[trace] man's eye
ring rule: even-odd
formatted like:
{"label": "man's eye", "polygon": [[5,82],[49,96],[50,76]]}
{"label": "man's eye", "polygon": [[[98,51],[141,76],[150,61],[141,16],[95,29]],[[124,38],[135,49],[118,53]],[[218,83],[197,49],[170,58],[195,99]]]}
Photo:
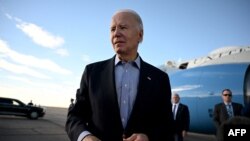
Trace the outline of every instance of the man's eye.
{"label": "man's eye", "polygon": [[119,27],[122,29],[126,29],[126,27]]}
{"label": "man's eye", "polygon": [[111,32],[114,32],[115,30],[115,28],[111,28]]}

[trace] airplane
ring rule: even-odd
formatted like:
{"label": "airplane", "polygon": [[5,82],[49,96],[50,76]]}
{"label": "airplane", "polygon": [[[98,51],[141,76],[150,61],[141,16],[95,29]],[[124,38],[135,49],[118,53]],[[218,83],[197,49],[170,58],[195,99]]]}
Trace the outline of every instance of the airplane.
{"label": "airplane", "polygon": [[213,122],[213,111],[215,104],[222,102],[221,93],[223,89],[228,88],[232,90],[233,96],[233,101],[240,103],[244,106],[246,104],[250,102],[250,45],[245,47],[226,47],[220,48],[212,52],[206,56],[195,59],[181,63],[177,66],[175,62],[168,61],[166,67],[164,71],[168,73],[170,80],[172,92],[176,92],[181,96],[180,102],[188,105],[190,114],[190,132],[205,134],[215,134],[216,130],[215,126]]}

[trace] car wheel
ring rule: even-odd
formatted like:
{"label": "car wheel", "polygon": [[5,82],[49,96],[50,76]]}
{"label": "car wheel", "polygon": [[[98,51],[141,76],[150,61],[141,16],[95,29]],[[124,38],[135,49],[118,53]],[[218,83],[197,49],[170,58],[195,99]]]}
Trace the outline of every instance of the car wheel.
{"label": "car wheel", "polygon": [[30,119],[37,119],[38,117],[38,112],[34,111],[32,111],[29,115]]}

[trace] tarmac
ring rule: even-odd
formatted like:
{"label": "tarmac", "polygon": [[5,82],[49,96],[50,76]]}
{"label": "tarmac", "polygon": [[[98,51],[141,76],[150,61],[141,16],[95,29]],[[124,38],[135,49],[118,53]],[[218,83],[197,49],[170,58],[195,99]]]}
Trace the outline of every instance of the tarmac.
{"label": "tarmac", "polygon": [[[0,141],[54,141],[70,141],[65,130],[65,125],[67,113],[67,108],[47,107],[46,108],[46,115],[42,118],[37,119],[39,120],[31,120],[24,117],[8,116],[6,116],[0,115]],[[186,141],[216,141],[216,139],[214,135],[207,135],[192,133],[188,133],[188,136],[183,140]]]}

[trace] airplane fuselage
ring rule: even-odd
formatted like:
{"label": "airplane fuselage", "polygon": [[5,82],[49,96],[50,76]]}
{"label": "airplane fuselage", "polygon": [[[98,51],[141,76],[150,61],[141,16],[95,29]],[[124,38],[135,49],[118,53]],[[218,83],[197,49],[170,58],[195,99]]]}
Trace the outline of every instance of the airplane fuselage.
{"label": "airplane fuselage", "polygon": [[240,103],[244,105],[250,101],[250,68],[249,63],[229,63],[225,64],[220,64],[208,65],[181,70],[169,73],[170,80],[173,93],[174,92],[178,92],[181,98],[181,103],[185,104],[189,107],[190,115],[190,131],[193,132],[209,134],[215,134],[216,130],[213,121],[213,111],[215,104],[222,102],[221,93],[223,89],[228,88],[232,90],[233,94],[233,101]]}

